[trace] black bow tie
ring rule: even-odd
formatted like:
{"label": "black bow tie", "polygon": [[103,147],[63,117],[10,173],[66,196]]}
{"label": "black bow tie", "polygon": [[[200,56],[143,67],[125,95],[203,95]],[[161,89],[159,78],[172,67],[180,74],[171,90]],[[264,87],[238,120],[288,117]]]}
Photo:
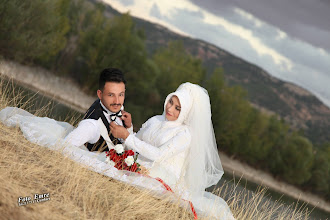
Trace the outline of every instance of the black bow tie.
{"label": "black bow tie", "polygon": [[117,117],[122,117],[122,114],[121,109],[120,111],[114,114],[112,114],[110,115],[110,119],[111,121],[115,121]]}

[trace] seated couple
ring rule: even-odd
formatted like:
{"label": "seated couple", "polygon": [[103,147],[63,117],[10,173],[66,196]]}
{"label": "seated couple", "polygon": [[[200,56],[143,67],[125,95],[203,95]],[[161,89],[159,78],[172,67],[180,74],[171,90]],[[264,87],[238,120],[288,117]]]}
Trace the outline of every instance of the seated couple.
{"label": "seated couple", "polygon": [[[84,118],[74,130],[64,137],[60,137],[72,147],[94,151],[102,152],[112,150],[115,144],[120,143],[126,148],[139,153],[139,163],[147,169],[150,176],[156,178],[160,178],[182,197],[191,201],[195,207],[197,212],[203,215],[220,219],[234,219],[225,201],[219,197],[205,191],[206,188],[218,183],[223,173],[222,167],[219,156],[211,119],[211,109],[209,96],[205,89],[192,83],[182,83],[175,92],[169,94],[165,100],[163,114],[152,117],[146,121],[138,132],[134,134],[131,114],[123,110],[125,96],[126,84],[123,73],[119,70],[114,68],[102,70],[99,80],[99,89],[97,93],[98,98],[88,110]],[[213,207],[216,202],[216,211],[210,215],[209,207]],[[6,113],[7,117],[14,115]],[[115,174],[110,177],[116,178]],[[105,161],[104,157],[99,159]]]}

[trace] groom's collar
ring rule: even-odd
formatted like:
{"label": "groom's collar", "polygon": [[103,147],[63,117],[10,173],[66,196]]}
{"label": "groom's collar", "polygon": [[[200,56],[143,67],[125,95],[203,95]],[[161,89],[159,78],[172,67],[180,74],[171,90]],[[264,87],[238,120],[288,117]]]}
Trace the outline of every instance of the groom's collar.
{"label": "groom's collar", "polygon": [[105,107],[101,101],[100,99],[100,104],[104,112],[105,112],[110,115],[112,114],[116,114],[112,112]]}

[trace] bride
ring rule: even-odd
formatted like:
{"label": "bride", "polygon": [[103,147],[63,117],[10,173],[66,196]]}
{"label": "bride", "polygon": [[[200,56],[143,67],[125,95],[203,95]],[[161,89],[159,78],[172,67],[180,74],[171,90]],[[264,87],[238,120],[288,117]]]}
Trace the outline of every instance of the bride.
{"label": "bride", "polygon": [[[141,154],[139,162],[149,169],[149,176],[160,178],[172,188],[174,192],[193,203],[198,215],[220,219],[235,219],[225,201],[219,197],[204,190],[206,188],[217,183],[223,175],[223,171],[219,157],[211,119],[211,108],[208,94],[205,89],[197,85],[189,83],[184,83],[174,92],[168,95],[165,101],[163,115],[154,116],[145,122],[139,132],[131,135],[125,128],[114,123],[110,124],[112,134],[117,138],[125,139],[125,146]],[[0,111],[0,120],[8,126],[15,126],[19,125],[25,137],[32,142],[54,149],[59,149],[55,146],[66,145],[63,152],[78,162],[88,164],[92,170],[122,181],[159,192],[164,190],[158,181],[141,175],[131,175],[116,169],[105,162],[105,153],[90,152],[84,149],[70,146],[64,137],[73,130],[72,126],[64,122],[58,122],[52,119],[36,117],[21,109],[8,107]]]}

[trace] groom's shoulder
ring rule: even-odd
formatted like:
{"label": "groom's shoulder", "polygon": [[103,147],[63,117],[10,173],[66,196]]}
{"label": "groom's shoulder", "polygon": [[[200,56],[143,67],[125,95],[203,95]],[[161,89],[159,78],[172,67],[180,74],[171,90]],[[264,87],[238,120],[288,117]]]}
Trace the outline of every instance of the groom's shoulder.
{"label": "groom's shoulder", "polygon": [[91,119],[84,119],[80,121],[78,125],[79,126],[89,127],[91,126],[95,128],[97,128],[99,126],[98,121],[99,120]]}
{"label": "groom's shoulder", "polygon": [[98,120],[90,119],[82,119],[84,120],[80,121],[76,129],[75,128],[76,132],[74,133],[79,135],[77,136],[81,136],[82,133],[85,136],[90,136],[90,135],[94,137],[95,136],[100,134],[99,125]]}
{"label": "groom's shoulder", "polygon": [[102,111],[100,104],[100,100],[98,98],[89,108],[86,112],[83,119],[93,119],[97,120],[101,115]]}

